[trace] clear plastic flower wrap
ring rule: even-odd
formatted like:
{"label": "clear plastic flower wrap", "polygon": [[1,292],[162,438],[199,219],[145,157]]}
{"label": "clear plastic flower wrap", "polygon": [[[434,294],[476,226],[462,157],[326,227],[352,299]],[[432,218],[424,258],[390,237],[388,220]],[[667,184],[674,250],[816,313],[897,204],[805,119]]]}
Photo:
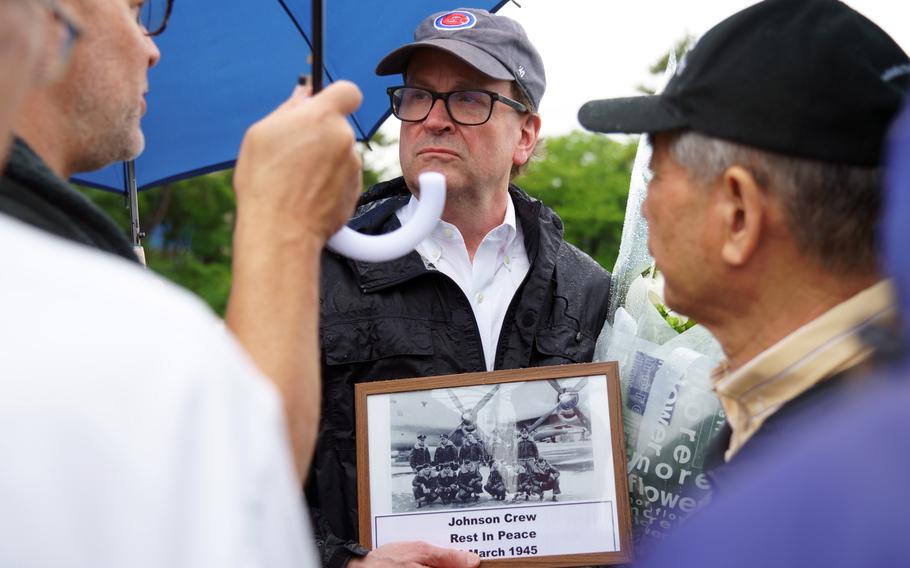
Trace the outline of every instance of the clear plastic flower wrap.
{"label": "clear plastic flower wrap", "polygon": [[[710,484],[705,472],[705,460],[712,442],[726,419],[712,387],[710,373],[723,357],[721,347],[705,328],[670,310],[664,305],[662,278],[647,249],[648,226],[640,211],[647,192],[651,148],[646,137],[642,136],[634,164],[620,250],[612,275],[609,315],[595,349],[595,361],[618,360],[620,367],[624,429],[627,448],[629,489],[636,543],[643,544],[651,538],[660,538],[691,514],[711,496]],[[675,72],[675,61],[671,55],[665,77]]]}

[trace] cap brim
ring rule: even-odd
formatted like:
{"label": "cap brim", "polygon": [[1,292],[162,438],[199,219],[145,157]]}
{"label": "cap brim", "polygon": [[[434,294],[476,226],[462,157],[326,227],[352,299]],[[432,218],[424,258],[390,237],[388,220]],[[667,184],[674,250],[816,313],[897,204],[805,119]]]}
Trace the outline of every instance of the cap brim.
{"label": "cap brim", "polygon": [[399,74],[403,74],[414,51],[425,48],[434,48],[447,52],[463,61],[489,77],[501,80],[515,80],[514,75],[498,60],[484,51],[474,46],[461,41],[448,39],[432,39],[412,43],[399,48],[390,53],[380,61],[375,70],[376,74],[381,76]]}
{"label": "cap brim", "polygon": [[603,133],[651,133],[678,129],[690,126],[683,116],[671,106],[665,98],[658,95],[588,101],[579,109],[578,120],[585,129]]}

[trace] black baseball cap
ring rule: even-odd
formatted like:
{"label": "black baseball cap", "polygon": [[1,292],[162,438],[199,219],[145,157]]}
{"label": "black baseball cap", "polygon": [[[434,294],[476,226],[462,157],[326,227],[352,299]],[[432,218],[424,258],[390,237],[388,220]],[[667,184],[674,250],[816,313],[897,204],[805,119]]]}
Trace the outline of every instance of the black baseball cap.
{"label": "black baseball cap", "polygon": [[907,54],[880,27],[838,0],[765,0],[734,15],[709,30],[680,62],[675,73],[661,95],[589,101],[578,112],[579,122],[589,130],[608,133],[651,133],[687,128],[720,139],[792,156],[872,168],[880,164],[884,139],[888,126],[900,108],[910,68]]}
{"label": "black baseball cap", "polygon": [[483,9],[461,8],[453,11],[437,12],[424,19],[415,31],[414,41],[391,52],[382,59],[375,70],[379,76],[404,73],[414,51],[423,48],[435,48],[448,52],[484,74],[495,79],[514,81],[532,104],[538,110],[546,85],[546,78],[542,59],[528,38],[523,26],[510,18],[493,14]]}

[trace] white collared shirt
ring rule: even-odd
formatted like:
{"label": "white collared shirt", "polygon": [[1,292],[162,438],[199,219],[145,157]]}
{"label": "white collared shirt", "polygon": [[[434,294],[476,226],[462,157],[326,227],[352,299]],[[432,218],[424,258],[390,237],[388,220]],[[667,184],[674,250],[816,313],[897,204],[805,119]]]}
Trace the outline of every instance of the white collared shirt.
{"label": "white collared shirt", "polygon": [[[415,250],[421,255],[425,262],[451,278],[461,288],[471,305],[481,338],[487,370],[493,370],[496,348],[506,312],[513,297],[529,271],[530,266],[521,228],[516,221],[515,208],[509,197],[503,223],[493,229],[484,237],[471,262],[462,234],[456,226],[441,220],[433,233],[418,245]],[[418,205],[418,200],[412,195],[410,201],[395,213],[403,225],[412,216]]]}
{"label": "white collared shirt", "polygon": [[138,265],[29,227],[0,214],[0,424],[0,454],[5,459],[0,475],[0,567],[183,568],[320,567],[293,466],[281,400],[275,386],[265,378],[230,334],[217,328],[215,316],[196,298]]}

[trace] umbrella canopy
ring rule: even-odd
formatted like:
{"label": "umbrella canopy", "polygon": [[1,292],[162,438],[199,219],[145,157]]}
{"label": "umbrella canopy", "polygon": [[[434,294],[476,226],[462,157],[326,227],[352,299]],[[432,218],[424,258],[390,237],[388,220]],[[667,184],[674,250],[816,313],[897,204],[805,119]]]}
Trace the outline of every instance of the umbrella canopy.
{"label": "umbrella canopy", "polygon": [[[176,2],[166,33],[155,39],[162,54],[161,63],[149,72],[148,112],[142,121],[147,143],[145,152],[136,160],[136,177],[139,190],[233,166],[245,130],[289,97],[299,75],[309,70],[311,11],[310,0],[194,0]],[[452,0],[333,0],[325,7],[325,85],[340,78],[355,82],[364,93],[364,103],[351,119],[359,139],[367,141],[390,113],[385,88],[400,81],[398,77],[378,77],[373,72],[380,58],[395,48],[413,39],[413,32],[421,20],[433,12],[457,8],[459,3]],[[102,170],[73,177],[77,183],[121,192],[125,191],[123,164],[115,164]],[[508,0],[492,0],[470,3],[494,12]]]}

